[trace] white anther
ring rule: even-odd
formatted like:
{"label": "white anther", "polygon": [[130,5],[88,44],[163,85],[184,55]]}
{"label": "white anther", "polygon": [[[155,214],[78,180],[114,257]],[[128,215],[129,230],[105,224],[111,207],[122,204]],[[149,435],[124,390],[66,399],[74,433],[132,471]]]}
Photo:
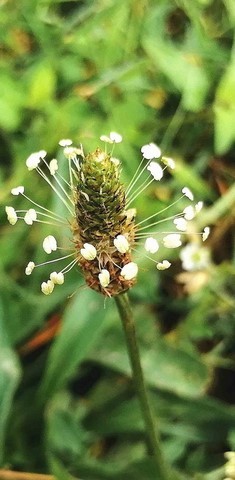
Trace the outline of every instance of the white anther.
{"label": "white anther", "polygon": [[137,264],[133,262],[129,262],[122,268],[121,272],[121,276],[126,280],[131,280],[136,277],[138,272],[138,268]]}
{"label": "white anther", "polygon": [[19,196],[17,195],[25,193],[24,192],[24,186],[20,186],[16,187],[11,190],[11,194],[15,196]]}
{"label": "white anther", "polygon": [[57,242],[54,236],[50,235],[46,237],[45,238],[43,241],[43,250],[48,254],[49,254],[53,251],[56,251],[57,249]]}
{"label": "white anther", "polygon": [[71,139],[62,139],[59,141],[59,145],[63,147],[66,147],[72,145],[72,143],[73,143]]}
{"label": "white anther", "polygon": [[192,220],[195,216],[195,208],[192,206],[190,205],[186,207],[185,208],[183,211],[184,216],[185,220],[189,220],[188,221]]}
{"label": "white anther", "polygon": [[160,271],[162,271],[169,268],[171,265],[171,263],[167,260],[163,260],[163,261],[158,263],[157,265],[157,269]]}
{"label": "white anther", "polygon": [[49,280],[47,282],[43,282],[41,285],[41,289],[42,293],[46,294],[44,295],[49,295],[53,292],[54,288],[54,284],[53,281]]}
{"label": "white anther", "polygon": [[110,135],[109,136],[112,142],[115,143],[121,143],[122,141],[122,137],[119,133],[115,132],[110,132]]}
{"label": "white anther", "polygon": [[195,212],[198,213],[200,212],[203,207],[203,203],[204,202],[200,201],[196,204],[195,205]]}
{"label": "white anther", "polygon": [[56,273],[58,272],[52,272],[50,275],[50,280],[55,284],[62,285],[64,282],[64,274],[62,272]]}
{"label": "white anther", "polygon": [[161,156],[161,151],[159,147],[153,143],[150,143],[143,146],[142,145],[141,152],[142,154],[145,159],[150,160],[151,160],[155,158],[160,158]]}
{"label": "white anther", "polygon": [[157,241],[152,237],[150,237],[146,239],[144,247],[146,251],[152,254],[156,253],[158,251],[159,247],[159,245]]}
{"label": "white anther", "polygon": [[27,275],[31,275],[31,274],[35,267],[35,263],[31,261],[30,261],[26,267],[25,270],[25,274]]}
{"label": "white anther", "polygon": [[163,156],[165,157],[161,157],[163,158],[161,159],[164,164],[169,168],[172,170],[175,169],[175,161],[171,158],[167,157]]}
{"label": "white anther", "polygon": [[174,234],[169,234],[163,238],[163,243],[166,248],[176,248],[180,246],[181,246],[182,242],[181,243],[181,238],[180,234],[176,234],[172,233]]}
{"label": "white anther", "polygon": [[49,162],[49,166],[50,174],[54,176],[56,172],[58,169],[58,164],[57,159],[53,159]]}
{"label": "white anther", "polygon": [[90,261],[95,259],[97,254],[97,252],[96,248],[92,245],[88,243],[85,243],[84,246],[85,247],[80,250],[81,255],[85,258],[85,259]]}
{"label": "white anther", "polygon": [[188,187],[184,187],[182,190],[182,192],[186,197],[192,201],[194,200],[194,198],[193,194],[189,188]]}
{"label": "white anther", "polygon": [[24,217],[24,220],[27,225],[32,225],[35,220],[36,222],[37,218],[37,213],[35,209],[29,209],[26,213]]}
{"label": "white anther", "polygon": [[154,178],[156,180],[161,180],[163,176],[163,170],[161,166],[156,162],[153,161],[148,165],[147,170],[149,170],[151,174]]}
{"label": "white anther", "polygon": [[207,227],[205,227],[202,234],[202,238],[203,242],[206,241],[210,233],[210,229],[207,225]]}
{"label": "white anther", "polygon": [[109,285],[110,281],[110,275],[108,270],[106,269],[102,269],[98,276],[100,284],[103,288],[105,288]]}
{"label": "white anther", "polygon": [[7,218],[9,222],[11,225],[15,225],[18,219],[16,212],[14,208],[10,206],[6,206],[5,209],[7,216]]}
{"label": "white anther", "polygon": [[39,152],[35,152],[30,155],[27,159],[26,161],[26,165],[28,169],[28,170],[32,170],[38,167],[39,163],[40,163],[41,159],[45,158],[45,157],[47,153],[45,150],[40,150]]}
{"label": "white anther", "polygon": [[118,235],[114,240],[114,245],[119,252],[123,254],[127,252],[129,250],[130,246],[128,241],[124,235]]}
{"label": "white anther", "polygon": [[176,220],[175,218],[173,222],[175,225],[177,230],[185,232],[187,229],[187,220],[186,222],[185,218],[176,218]]}

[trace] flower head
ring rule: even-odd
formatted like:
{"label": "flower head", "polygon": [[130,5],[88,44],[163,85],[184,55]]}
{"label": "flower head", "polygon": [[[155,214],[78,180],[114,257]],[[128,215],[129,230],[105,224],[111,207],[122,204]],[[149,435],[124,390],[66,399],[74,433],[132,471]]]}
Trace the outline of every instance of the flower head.
{"label": "flower head", "polygon": [[[159,218],[169,207],[156,211],[149,217],[141,221],[136,221],[137,212],[133,205],[134,200],[147,188],[162,179],[166,168],[172,170],[176,167],[173,159],[162,156],[160,148],[154,143],[145,144],[141,149],[143,157],[135,174],[126,189],[121,181],[121,161],[112,156],[115,145],[122,141],[122,136],[113,130],[109,135],[101,135],[101,140],[106,143],[104,150],[99,148],[85,156],[82,147],[73,146],[71,139],[62,139],[59,143],[63,150],[69,173],[65,179],[61,174],[59,161],[54,158],[47,163],[45,150],[33,153],[25,160],[28,170],[35,170],[59,198],[67,212],[66,217],[51,211],[28,197],[23,186],[14,187],[11,192],[15,198],[20,195],[32,205],[26,210],[16,210],[11,206],[5,207],[8,220],[11,225],[15,225],[20,218],[29,226],[36,222],[52,225],[53,230],[42,240],[42,248],[47,255],[52,255],[52,259],[39,265],[30,260],[25,269],[25,274],[30,275],[38,266],[70,259],[70,263],[56,271],[52,269],[48,279],[41,284],[41,291],[46,295],[51,294],[56,286],[64,284],[66,274],[76,265],[79,265],[88,286],[106,296],[114,296],[127,290],[135,284],[139,268],[133,257],[139,245],[144,246],[145,256],[155,263],[157,270],[161,271],[169,268],[172,264],[167,259],[161,260],[161,246],[171,249],[181,247],[190,232],[190,223],[202,209],[202,202],[193,204],[193,194],[186,186],[182,190],[183,194],[173,203],[182,202],[181,211],[174,216]],[[68,253],[60,255],[64,248],[53,234],[56,225],[60,228],[69,228],[71,237],[67,247]],[[181,258],[186,269],[191,268],[190,259],[194,252],[185,246]],[[162,234],[155,227],[161,222],[168,222],[169,227]],[[207,226],[200,235],[205,241],[210,232]],[[60,258],[53,258],[55,253]]]}
{"label": "flower head", "polygon": [[182,266],[184,270],[191,271],[196,271],[201,270],[207,267],[210,263],[210,254],[209,249],[203,246],[202,246],[198,243],[190,243],[180,250],[180,258],[182,262]]}

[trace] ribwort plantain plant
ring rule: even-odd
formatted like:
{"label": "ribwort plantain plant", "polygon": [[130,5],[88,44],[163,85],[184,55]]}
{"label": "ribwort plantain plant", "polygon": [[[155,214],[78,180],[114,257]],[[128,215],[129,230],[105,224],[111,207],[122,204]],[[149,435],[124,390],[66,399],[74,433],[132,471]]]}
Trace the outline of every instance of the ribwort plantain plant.
{"label": "ribwort plantain plant", "polygon": [[[137,211],[132,206],[137,197],[154,182],[159,182],[163,177],[165,169],[173,170],[176,166],[173,159],[163,156],[158,146],[153,143],[141,147],[142,159],[127,189],[121,181],[120,161],[113,157],[114,146],[122,140],[122,136],[112,131],[109,136],[103,135],[99,138],[106,144],[104,150],[99,147],[93,152],[85,155],[82,147],[74,147],[71,140],[61,140],[60,144],[64,149],[64,154],[68,167],[68,175],[65,179],[60,173],[59,163],[55,158],[48,162],[44,150],[31,154],[25,162],[29,171],[36,170],[58,196],[67,211],[66,217],[51,211],[28,197],[22,185],[11,189],[12,196],[22,195],[32,206],[26,210],[17,210],[11,206],[6,206],[6,214],[11,225],[15,225],[20,218],[28,225],[32,225],[35,221],[50,225],[54,230],[43,239],[42,246],[47,256],[61,251],[65,248],[69,252],[41,264],[36,264],[31,259],[25,269],[26,275],[31,275],[34,269],[42,265],[71,260],[58,271],[51,271],[50,278],[42,282],[41,291],[46,295],[51,294],[56,286],[64,283],[64,278],[74,266],[79,265],[87,286],[107,297],[114,297],[122,322],[135,385],[145,426],[147,448],[155,463],[156,477],[160,480],[177,479],[179,474],[170,472],[163,457],[156,419],[151,409],[144,380],[136,338],[134,321],[127,292],[137,281],[138,267],[134,257],[140,245],[144,246],[146,256],[152,260],[160,271],[169,268],[171,264],[168,259],[158,260],[161,245],[168,249],[180,247],[190,232],[190,224],[203,207],[202,202],[194,203],[193,193],[185,186],[175,202],[141,221],[136,221]],[[65,247],[58,245],[58,241],[53,234],[55,228],[68,227],[72,239]],[[181,207],[180,212],[173,216],[163,217],[169,208],[178,203]],[[166,221],[171,223],[170,230],[160,233],[155,228],[158,224]],[[202,232],[198,233],[204,242],[209,234],[209,226]]]}

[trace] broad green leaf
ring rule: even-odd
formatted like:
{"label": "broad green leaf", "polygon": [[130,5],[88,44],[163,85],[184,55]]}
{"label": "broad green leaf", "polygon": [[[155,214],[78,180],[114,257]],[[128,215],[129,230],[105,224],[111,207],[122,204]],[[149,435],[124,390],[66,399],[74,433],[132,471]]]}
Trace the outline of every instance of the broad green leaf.
{"label": "broad green leaf", "polygon": [[196,54],[181,50],[169,42],[160,40],[156,41],[151,38],[147,38],[144,43],[146,51],[158,69],[170,80],[177,90],[181,91],[182,97],[182,106],[187,110],[196,112],[202,109],[209,87],[209,81],[201,60]]}
{"label": "broad green leaf", "polygon": [[[203,442],[211,444],[215,442],[214,434],[215,428],[218,433],[220,439],[226,441],[231,432],[233,432],[235,427],[235,411],[233,407],[224,406],[223,403],[208,397],[197,399],[190,399],[180,398],[174,395],[164,392],[158,392],[150,395],[151,403],[160,431],[169,438],[174,438],[185,444],[192,441],[195,445]],[[84,421],[87,428],[105,436],[110,435],[143,432],[144,427],[137,398],[129,398],[129,396],[119,395],[117,391],[116,398],[111,401],[103,401],[103,407],[101,406],[97,409],[94,396],[90,411]]]}
{"label": "broad green leaf", "polygon": [[77,475],[76,477],[72,476],[68,471],[67,472],[61,461],[57,459],[54,455],[49,455],[49,464],[51,468],[51,470],[53,474],[57,480],[82,480],[79,476],[79,479]]}
{"label": "broad green leaf", "polygon": [[[164,340],[160,338],[152,338],[150,343],[140,348],[142,365],[147,383],[151,386],[168,390],[183,395],[195,397],[200,396],[203,392],[208,380],[208,371],[206,366],[200,361],[199,357],[194,356],[179,348],[170,345]],[[125,340],[119,328],[114,327],[106,336],[106,341],[96,347],[92,354],[91,358],[114,370],[122,373],[131,377],[131,372],[126,350]]]}
{"label": "broad green leaf", "polygon": [[81,419],[84,409],[82,401],[75,402],[72,397],[63,391],[55,395],[49,403],[47,418],[46,441],[47,450],[49,454],[53,452],[59,458],[67,458],[68,461],[73,464],[80,457],[84,456],[89,448],[88,439],[89,438],[86,431],[81,424]]}
{"label": "broad green leaf", "polygon": [[0,127],[4,130],[11,132],[15,131],[18,127],[21,120],[21,108],[23,107],[25,100],[25,96],[24,91],[19,81],[17,83],[13,75],[9,75],[5,72],[2,71],[0,75],[0,89],[1,93],[0,100]]}
{"label": "broad green leaf", "polygon": [[4,315],[1,303],[0,306],[0,464],[2,464],[4,452],[4,442],[7,423],[8,418],[11,408],[14,394],[19,382],[20,376],[20,368],[19,363],[17,357],[14,352],[10,347],[4,323]]}
{"label": "broad green leaf", "polygon": [[56,84],[56,78],[55,71],[49,63],[45,62],[36,66],[32,72],[30,81],[28,99],[28,103],[29,107],[34,108],[42,108],[47,102],[53,98],[55,92]]}
{"label": "broad green leaf", "polygon": [[235,21],[235,5],[234,0],[224,0],[224,3],[228,11],[229,20],[234,27]]}
{"label": "broad green leaf", "polygon": [[103,297],[88,289],[78,293],[71,301],[65,311],[62,328],[51,349],[49,355],[46,369],[40,392],[44,398],[51,397],[56,391],[64,386],[69,378],[73,375],[80,364],[90,350],[101,334],[105,316],[104,301]]}
{"label": "broad green leaf", "polygon": [[215,95],[214,111],[215,113],[215,149],[216,153],[220,154],[224,154],[231,146],[235,139],[235,131],[234,127],[235,123],[235,62],[230,64],[221,79]]}
{"label": "broad green leaf", "polygon": [[[145,457],[138,461],[128,462],[130,463],[124,466],[117,461],[104,461],[91,459],[87,460],[83,458],[79,459],[76,463],[76,471],[81,475],[83,480],[149,480],[161,480],[161,478],[157,472],[155,462],[150,458]],[[186,480],[184,476],[181,476],[177,471],[177,477],[174,472],[169,475],[169,480]],[[58,459],[52,457],[52,466],[59,468],[59,464]],[[72,480],[72,477],[61,476],[57,476],[59,480]],[[81,479],[76,476],[76,480],[80,480]],[[59,475],[62,470],[59,469]]]}

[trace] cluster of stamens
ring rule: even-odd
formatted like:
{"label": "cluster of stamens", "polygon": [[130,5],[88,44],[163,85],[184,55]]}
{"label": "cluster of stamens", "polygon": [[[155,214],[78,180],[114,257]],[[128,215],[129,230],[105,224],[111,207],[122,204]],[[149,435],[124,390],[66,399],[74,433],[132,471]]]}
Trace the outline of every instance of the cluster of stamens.
{"label": "cluster of stamens", "polygon": [[[16,210],[11,206],[5,207],[9,223],[14,226],[20,218],[28,225],[39,222],[61,227],[69,227],[72,234],[72,242],[68,249],[70,253],[38,265],[30,260],[25,270],[26,275],[30,275],[36,267],[73,257],[70,263],[58,271],[52,271],[47,281],[42,282],[41,289],[45,295],[51,294],[55,286],[63,284],[65,275],[78,263],[82,271],[87,285],[107,296],[113,296],[127,290],[135,284],[138,268],[132,257],[139,244],[143,244],[147,257],[154,261],[158,270],[165,270],[172,264],[166,259],[159,261],[154,258],[161,245],[168,249],[181,247],[184,235],[189,234],[188,225],[200,211],[203,206],[202,202],[194,203],[193,193],[186,187],[182,188],[182,193],[173,205],[185,198],[189,203],[175,216],[156,221],[157,216],[165,212],[172,204],[136,224],[136,211],[131,205],[134,200],[154,182],[161,181],[165,169],[173,170],[175,166],[174,160],[163,156],[158,146],[152,143],[141,147],[142,159],[126,191],[120,180],[120,161],[112,156],[114,145],[122,140],[119,134],[111,132],[109,136],[100,137],[105,144],[105,150],[98,149],[85,156],[82,148],[73,147],[71,140],[61,140],[60,144],[64,149],[64,155],[68,164],[68,179],[60,175],[58,161],[54,159],[47,163],[45,150],[31,154],[26,161],[27,170],[36,170],[58,196],[68,213],[65,218],[40,205],[26,195],[22,185],[10,190],[13,196],[22,195],[32,206],[27,210]],[[49,234],[42,242],[42,248],[48,256],[61,249],[53,235]],[[154,226],[166,221],[172,220],[173,230],[160,235],[158,231],[154,231]],[[209,226],[200,235],[204,242],[209,234]],[[108,144],[112,145],[111,152],[106,153]]]}

